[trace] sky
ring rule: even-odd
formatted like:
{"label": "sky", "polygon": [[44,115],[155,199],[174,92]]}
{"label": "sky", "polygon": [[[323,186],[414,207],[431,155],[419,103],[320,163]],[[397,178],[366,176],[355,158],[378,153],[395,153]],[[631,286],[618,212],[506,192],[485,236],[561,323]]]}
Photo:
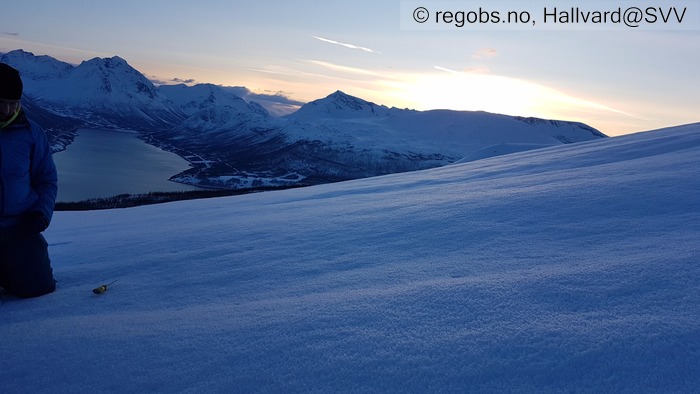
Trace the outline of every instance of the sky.
{"label": "sky", "polygon": [[[118,2],[26,0],[21,2],[0,0],[0,8],[13,15],[0,23],[0,52],[21,49],[76,64],[94,57],[119,56],[157,83],[212,83],[225,86],[244,86],[256,93],[281,95],[294,101],[307,102],[327,96],[337,90],[386,106],[422,110],[438,109],[479,110],[512,115],[581,121],[611,136],[700,121],[700,71],[700,5],[690,0],[662,1],[663,11],[686,10],[683,23],[659,31],[659,21],[633,29],[611,25],[576,28],[559,22],[557,29],[485,24],[457,26],[459,11],[506,9],[516,2],[505,0],[425,1],[233,1],[123,0]],[[582,8],[588,4],[587,12],[619,8],[615,1],[579,1]],[[421,25],[410,19],[411,11],[425,5],[433,19]],[[526,6],[535,19],[543,16],[537,4]],[[575,1],[565,0],[571,7],[560,7],[560,13],[578,5]]]}

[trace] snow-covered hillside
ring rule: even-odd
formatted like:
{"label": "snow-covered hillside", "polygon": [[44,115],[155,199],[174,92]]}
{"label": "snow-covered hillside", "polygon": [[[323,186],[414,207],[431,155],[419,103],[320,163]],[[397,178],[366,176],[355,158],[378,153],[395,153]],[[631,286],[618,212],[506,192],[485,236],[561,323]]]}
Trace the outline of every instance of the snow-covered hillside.
{"label": "snow-covered hillside", "polygon": [[[208,84],[201,84],[193,86],[180,85],[160,86],[159,90],[183,112],[189,117],[176,126],[175,130],[185,135],[194,133],[219,133],[232,135],[228,139],[248,134],[251,127],[250,122],[266,123],[270,121],[268,112],[257,103],[249,103],[219,86]],[[218,136],[221,140],[226,141],[226,137]],[[198,139],[202,139],[203,135],[199,135]],[[204,138],[212,138],[210,135]]]}
{"label": "snow-covered hillside", "polygon": [[35,81],[54,80],[62,78],[72,70],[74,66],[68,63],[60,61],[50,56],[42,55],[34,55],[33,53],[20,50],[16,50],[4,54],[0,54],[0,61],[21,68],[21,73],[23,81],[25,93],[36,91],[38,92],[38,88],[35,84]]}
{"label": "snow-covered hillside", "polygon": [[[278,192],[116,210],[74,213],[58,212],[46,234],[59,287],[55,294],[21,301],[5,295],[0,300],[0,391],[6,393],[147,392],[324,392],[601,392],[695,392],[700,385],[700,134],[700,123],[676,128],[553,147],[428,170]],[[93,295],[91,288],[118,279],[103,296]]]}
{"label": "snow-covered hillside", "polygon": [[184,84],[176,85],[164,85],[159,87],[158,90],[183,111],[186,115],[191,116],[199,111],[208,109],[216,106],[229,108],[234,112],[256,112],[264,116],[268,115],[265,109],[254,103],[248,103],[240,97],[230,92],[219,86],[211,84],[200,84],[193,86],[188,86]]}
{"label": "snow-covered hillside", "polygon": [[133,68],[123,59],[117,56],[109,58],[93,58],[75,66],[57,60],[47,56],[36,56],[28,52],[17,50],[0,56],[0,60],[12,65],[20,70],[25,87],[24,92],[26,99],[36,102],[40,107],[59,115],[80,119],[93,127],[122,128],[133,128],[137,130],[160,129],[183,119],[184,115],[142,74]]}
{"label": "snow-covered hillside", "polygon": [[602,133],[582,123],[507,116],[479,111],[462,111],[442,110],[420,111],[380,106],[338,91],[324,98],[306,104],[298,111],[286,117],[291,122],[283,127],[290,139],[323,141],[330,146],[353,148],[358,151],[413,153],[425,155],[440,154],[452,158],[461,158],[491,145],[504,143],[529,145],[530,148],[549,146],[585,141],[605,137]]}

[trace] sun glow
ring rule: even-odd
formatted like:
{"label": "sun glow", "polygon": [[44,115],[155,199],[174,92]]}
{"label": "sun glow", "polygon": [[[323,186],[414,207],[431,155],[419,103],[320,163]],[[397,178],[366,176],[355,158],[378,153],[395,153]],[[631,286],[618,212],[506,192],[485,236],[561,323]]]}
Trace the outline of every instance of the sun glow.
{"label": "sun glow", "polygon": [[628,113],[585,99],[572,96],[558,90],[536,83],[523,80],[480,72],[455,71],[440,67],[435,67],[436,71],[426,74],[416,74],[388,84],[387,88],[394,90],[393,100],[400,101],[402,106],[421,110],[440,109],[483,111],[513,115],[542,117],[546,118],[575,120],[585,113],[593,112],[634,117]]}

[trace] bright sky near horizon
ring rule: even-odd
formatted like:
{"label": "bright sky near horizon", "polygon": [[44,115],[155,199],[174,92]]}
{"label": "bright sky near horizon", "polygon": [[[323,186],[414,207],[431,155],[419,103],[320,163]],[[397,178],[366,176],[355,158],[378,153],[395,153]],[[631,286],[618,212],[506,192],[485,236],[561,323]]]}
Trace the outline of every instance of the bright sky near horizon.
{"label": "bright sky near horizon", "polygon": [[[488,29],[458,28],[454,17],[445,29],[413,29],[401,11],[403,1],[295,1],[137,0],[104,1],[76,0],[26,0],[21,2],[0,0],[4,15],[0,30],[0,52],[21,49],[76,64],[94,57],[120,56],[152,80],[165,82],[184,81],[246,87],[257,93],[278,93],[301,103],[321,98],[337,90],[383,105],[422,110],[435,109],[478,110],[515,115],[582,121],[611,136],[700,121],[700,21],[693,20],[696,30],[655,30],[642,28],[617,30],[533,29],[510,29],[501,25]],[[506,1],[472,0],[451,2],[460,10],[480,10]],[[687,17],[699,16],[697,0],[656,2],[692,11]],[[617,9],[614,1],[598,1],[596,6]],[[424,1],[428,5],[451,3]],[[582,8],[588,0],[580,0]]]}

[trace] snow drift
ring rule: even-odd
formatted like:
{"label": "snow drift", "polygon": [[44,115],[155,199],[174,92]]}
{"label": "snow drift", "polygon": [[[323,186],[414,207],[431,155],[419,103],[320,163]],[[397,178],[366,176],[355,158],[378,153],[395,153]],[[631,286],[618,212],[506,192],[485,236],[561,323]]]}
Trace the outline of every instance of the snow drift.
{"label": "snow drift", "polygon": [[[519,153],[428,170],[278,192],[105,211],[57,214],[47,236],[59,286],[57,293],[36,299],[18,300],[4,294],[0,306],[0,389],[3,393],[168,392],[693,392],[700,386],[700,146],[700,123],[681,127]],[[94,295],[90,289],[118,279],[103,296]]]}

